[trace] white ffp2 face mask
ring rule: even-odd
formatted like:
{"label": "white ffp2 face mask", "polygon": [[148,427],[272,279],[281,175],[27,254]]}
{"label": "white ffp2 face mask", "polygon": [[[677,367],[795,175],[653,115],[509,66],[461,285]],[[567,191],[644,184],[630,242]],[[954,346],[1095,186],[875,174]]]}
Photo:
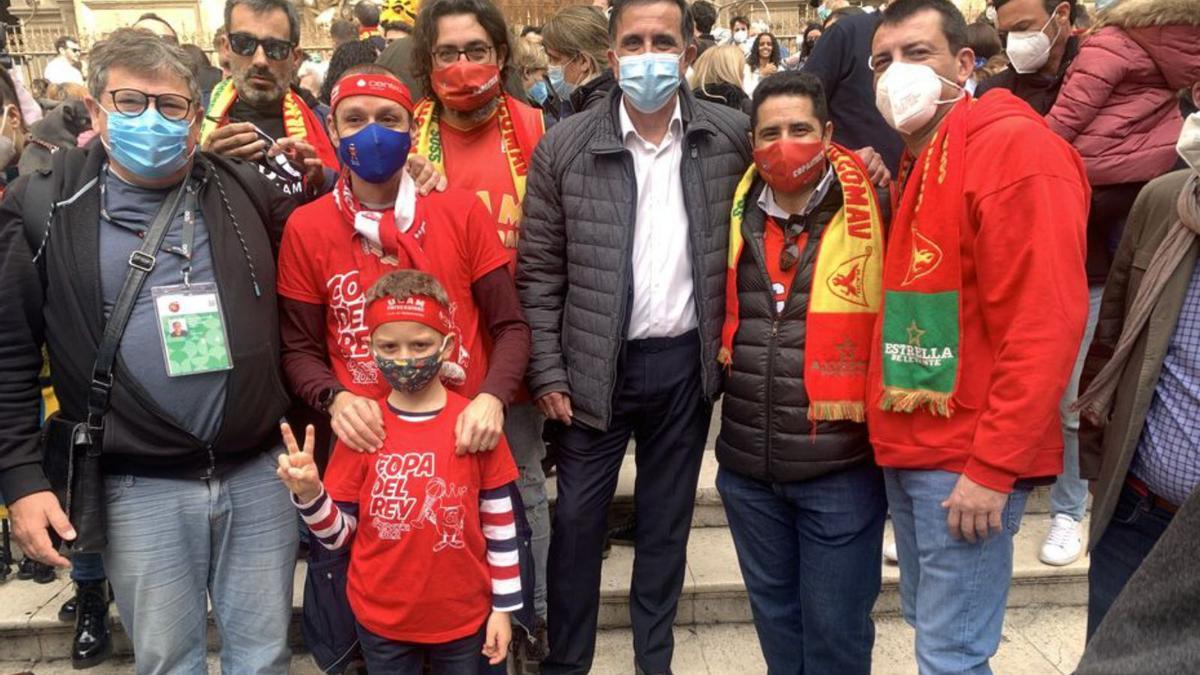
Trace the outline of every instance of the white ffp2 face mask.
{"label": "white ffp2 face mask", "polygon": [[1006,53],[1016,72],[1020,74],[1034,73],[1047,63],[1052,44],[1059,36],[1062,28],[1057,29],[1054,38],[1047,36],[1044,31],[1056,18],[1052,14],[1050,18],[1040,30],[1032,31],[1010,32],[1007,38]]}
{"label": "white ffp2 face mask", "polygon": [[1194,173],[1200,174],[1200,111],[1192,114],[1185,119],[1176,148],[1177,152]]}
{"label": "white ffp2 face mask", "polygon": [[[964,94],[961,86],[942,77],[927,65],[902,62],[893,62],[887,69],[876,85],[876,106],[886,122],[900,133],[910,135],[920,130],[933,118],[939,105],[958,101]],[[959,94],[951,99],[940,100],[942,81],[960,90]]]}

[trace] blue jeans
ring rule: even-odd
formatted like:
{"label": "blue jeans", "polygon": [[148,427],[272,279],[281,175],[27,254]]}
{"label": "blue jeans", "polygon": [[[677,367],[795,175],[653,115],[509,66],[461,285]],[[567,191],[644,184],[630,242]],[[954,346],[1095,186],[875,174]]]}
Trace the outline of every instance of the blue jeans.
{"label": "blue jeans", "polygon": [[224,674],[287,673],[289,664],[288,629],[292,612],[293,576],[297,543],[295,512],[287,490],[276,476],[274,453],[266,453],[211,480],[182,480],[115,475],[105,477],[109,543],[103,557],[122,622],[132,639],[138,674],[206,674],[207,599],[211,597],[214,617],[221,639],[221,669]]}
{"label": "blue jeans", "polygon": [[1065,514],[1081,522],[1085,514],[1088,492],[1088,482],[1080,477],[1078,432],[1080,424],[1078,413],[1069,412],[1069,406],[1078,398],[1081,373],[1098,321],[1098,315],[1103,293],[1103,286],[1091,286],[1089,290],[1089,308],[1085,332],[1068,385],[1060,404],[1060,415],[1062,423],[1064,446],[1064,469],[1050,490],[1051,515]]}
{"label": "blue jeans", "polygon": [[948,510],[940,504],[949,497],[960,476],[953,472],[883,469],[898,551],[902,608],[905,620],[916,629],[916,657],[921,675],[939,675],[943,673],[991,674],[989,661],[1000,643],[1007,595],[1011,581],[1013,538],[1019,530],[1029,490],[1013,490],[1002,513],[1003,531],[974,544],[951,537],[947,525]]}
{"label": "blue jeans", "polygon": [[510,405],[503,429],[519,472],[517,486],[525,506],[526,518],[532,531],[531,541],[535,572],[534,607],[536,614],[544,619],[547,613],[546,592],[546,566],[549,552],[551,528],[544,470],[541,463],[545,455],[545,445],[542,439],[542,432],[545,420],[540,411],[532,404]]}
{"label": "blue jeans", "polygon": [[371,673],[384,673],[388,675],[422,675],[425,656],[429,655],[432,675],[480,675],[493,672],[506,673],[504,665],[492,667],[481,653],[485,639],[485,626],[472,635],[445,643],[427,644],[400,642],[375,634],[358,623],[357,628],[359,639],[367,669]]}
{"label": "blue jeans", "polygon": [[102,557],[99,553],[75,553],[70,556],[71,567],[70,572],[70,577],[75,583],[97,582],[106,580]]}
{"label": "blue jeans", "polygon": [[760,646],[771,675],[808,674],[869,675],[875,633],[871,613],[880,589],[880,560],[886,509],[885,491],[879,468],[863,465],[801,482],[771,483],[755,480],[721,468],[716,479],[749,595]]}
{"label": "blue jeans", "polygon": [[1122,489],[1111,520],[1090,553],[1087,636],[1089,640],[1132,575],[1138,568],[1170,524],[1173,514],[1154,505],[1152,500],[1137,493],[1126,484]]}

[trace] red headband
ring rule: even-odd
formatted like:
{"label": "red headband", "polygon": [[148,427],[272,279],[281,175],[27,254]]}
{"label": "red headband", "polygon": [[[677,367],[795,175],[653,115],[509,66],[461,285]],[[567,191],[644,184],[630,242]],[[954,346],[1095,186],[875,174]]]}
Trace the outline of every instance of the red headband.
{"label": "red headband", "polygon": [[417,295],[401,300],[391,297],[380,298],[370,303],[366,311],[365,322],[371,334],[381,325],[390,322],[409,321],[423,324],[445,335],[453,332],[449,309],[433,297],[422,295]]}
{"label": "red headband", "polygon": [[341,100],[352,96],[365,95],[383,98],[393,101],[401,105],[407,112],[412,113],[413,105],[410,93],[406,87],[392,75],[374,74],[351,74],[341,78],[333,88],[331,94],[331,110],[335,110]]}

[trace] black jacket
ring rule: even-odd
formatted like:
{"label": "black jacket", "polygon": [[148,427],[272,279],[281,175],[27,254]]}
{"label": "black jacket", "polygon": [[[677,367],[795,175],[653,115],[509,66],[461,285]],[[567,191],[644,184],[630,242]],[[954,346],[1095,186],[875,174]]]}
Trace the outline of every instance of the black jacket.
{"label": "black jacket", "polygon": [[573,113],[580,113],[597,107],[601,107],[608,98],[610,92],[617,88],[617,82],[610,69],[604,69],[598,76],[580,86],[571,95],[569,100]]}
{"label": "black jacket", "polygon": [[781,482],[802,481],[872,460],[872,452],[865,424],[843,421],[818,423],[814,432],[808,417],[808,400],[804,378],[806,322],[817,252],[823,231],[844,202],[840,186],[835,179],[820,206],[810,215],[806,229],[809,233],[784,310],[777,313],[772,285],[765,266],[764,240],[765,214],[756,204],[765,184],[758,178],[748,194],[742,229],[745,244],[737,271],[739,322],[734,341],[734,358],[726,378],[722,409],[722,424],[716,443],[716,457],[723,468],[760,481]]}
{"label": "black jacket", "polygon": [[[615,88],[604,106],[568,117],[549,131],[535,150],[523,207],[522,234],[518,247],[517,287],[533,336],[528,383],[535,396],[568,391],[577,421],[604,431],[611,420],[613,394],[616,386],[632,303],[632,252],[637,200],[633,158],[622,142],[618,106],[622,105],[621,91]],[[735,187],[751,161],[747,116],[724,107],[696,100],[681,86],[679,93],[684,132],[681,171],[684,204],[689,220],[689,245],[701,344],[701,371],[705,396],[715,397],[720,390],[720,371],[716,360],[724,317],[724,295],[730,209]]]}
{"label": "black jacket", "polygon": [[[200,153],[191,175],[202,182],[198,198],[209,234],[233,363],[222,424],[213,443],[206,445],[168,421],[137,383],[126,376],[118,358],[109,412],[105,417],[102,464],[106,473],[200,478],[249,459],[278,443],[277,425],[290,401],[282,383],[275,285],[275,259],[284,224],[295,203],[266,182],[252,165]],[[103,323],[98,251],[99,198],[96,182],[107,156],[102,145],[95,144],[89,149],[60,150],[53,172],[66,165],[65,174],[78,176],[61,187],[60,198],[75,201],[58,209],[38,264],[25,233],[23,199],[32,179],[46,180],[44,173],[21,177],[9,189],[0,210],[0,327],[0,489],[8,502],[49,487],[42,471],[38,438],[40,395],[38,381],[43,343],[48,349],[53,384],[64,418],[77,421],[85,418],[87,393]],[[236,230],[226,208],[236,216]],[[256,295],[250,265],[260,293]]]}
{"label": "black jacket", "polygon": [[995,89],[1007,89],[1030,105],[1040,115],[1046,115],[1054,105],[1068,68],[1078,52],[1080,38],[1073,36],[1068,39],[1062,62],[1056,75],[1049,77],[1038,73],[1018,74],[1011,65],[983,81],[976,90],[975,97],[979,98],[989,91]]}
{"label": "black jacket", "polygon": [[886,122],[876,107],[872,72],[867,64],[871,51],[871,41],[875,28],[881,20],[881,12],[843,17],[823,33],[801,70],[819,78],[824,86],[831,118],[834,124],[833,141],[841,146],[854,150],[869,146],[874,148],[883,158],[894,176],[897,172],[903,146],[901,138]]}
{"label": "black jacket", "polygon": [[721,82],[694,89],[692,93],[697,99],[719,104],[747,114],[751,113],[751,101],[742,88],[725,82]]}

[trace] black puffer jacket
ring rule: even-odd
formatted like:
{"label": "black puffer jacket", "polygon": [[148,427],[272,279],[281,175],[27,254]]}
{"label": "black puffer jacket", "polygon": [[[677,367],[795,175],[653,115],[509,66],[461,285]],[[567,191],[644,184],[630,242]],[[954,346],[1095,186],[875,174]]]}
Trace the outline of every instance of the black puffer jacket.
{"label": "black puffer jacket", "polygon": [[[632,249],[637,199],[633,159],[622,143],[619,118],[620,90],[615,88],[605,105],[567,118],[550,130],[534,152],[524,203],[517,278],[522,305],[534,335],[527,380],[535,397],[556,391],[569,392],[576,419],[592,428],[606,429],[611,419],[611,405],[632,303]],[[695,100],[684,87],[679,92],[684,128],[682,174],[685,207],[688,214],[695,295],[702,345],[702,375],[705,395],[715,397],[720,389],[720,373],[716,359],[724,316],[724,289],[730,207],[735,187],[751,160],[747,117],[734,110]]]}
{"label": "black puffer jacket", "polygon": [[605,69],[598,76],[578,87],[570,96],[570,104],[573,112],[578,113],[593,109],[598,107],[603,108],[611,92],[618,88],[617,82],[610,69]]}
{"label": "black puffer jacket", "polygon": [[818,246],[826,225],[843,205],[841,187],[835,180],[821,204],[810,217],[806,229],[809,233],[788,298],[781,313],[776,311],[774,296],[765,266],[763,236],[766,215],[755,205],[765,185],[760,178],[752,186],[742,227],[745,244],[737,272],[739,322],[734,341],[734,359],[726,381],[722,409],[722,424],[716,445],[716,457],[723,468],[754,479],[776,482],[802,481],[871,460],[872,455],[865,424],[843,421],[818,423],[814,434],[808,415],[808,399],[804,379],[806,320]]}

